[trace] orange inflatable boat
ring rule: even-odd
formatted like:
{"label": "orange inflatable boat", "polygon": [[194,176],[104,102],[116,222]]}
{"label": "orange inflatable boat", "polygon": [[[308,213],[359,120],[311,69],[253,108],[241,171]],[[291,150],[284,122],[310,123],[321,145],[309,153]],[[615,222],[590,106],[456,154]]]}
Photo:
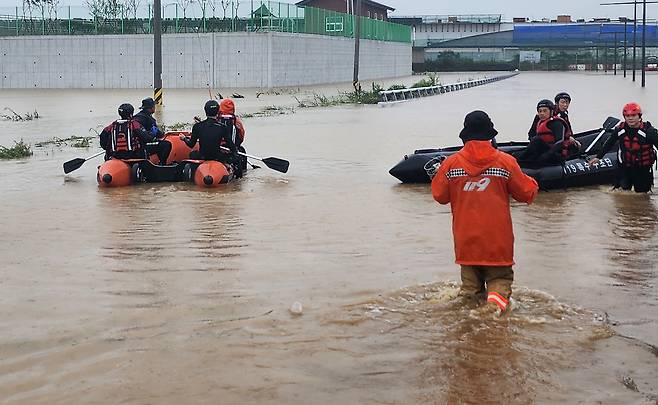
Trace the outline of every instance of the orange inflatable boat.
{"label": "orange inflatable boat", "polygon": [[167,161],[167,165],[157,165],[158,159],[157,155],[151,155],[148,159],[111,159],[106,161],[98,167],[97,180],[100,187],[121,187],[143,182],[169,182],[190,181],[202,187],[218,187],[235,179],[235,169],[229,164],[225,164],[217,161],[189,160],[191,150],[198,150],[198,145],[193,149],[189,148],[185,142],[179,139],[179,135],[190,136],[190,131],[166,132],[164,139],[172,143],[172,149]]}

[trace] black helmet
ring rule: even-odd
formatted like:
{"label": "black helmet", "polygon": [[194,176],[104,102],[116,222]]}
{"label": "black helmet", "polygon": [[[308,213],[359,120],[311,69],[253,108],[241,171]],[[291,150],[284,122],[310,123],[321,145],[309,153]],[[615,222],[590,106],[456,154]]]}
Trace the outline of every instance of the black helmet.
{"label": "black helmet", "polygon": [[131,104],[127,103],[123,103],[125,104],[121,104],[118,108],[118,113],[120,117],[124,119],[128,119],[132,117],[134,112],[134,108]]}
{"label": "black helmet", "polygon": [[155,103],[154,99],[150,97],[143,100],[142,99],[142,104],[140,108],[141,109],[146,109],[155,108]]}
{"label": "black helmet", "polygon": [[544,107],[549,108],[549,110],[553,111],[555,108],[555,104],[551,101],[547,99],[542,99],[544,100],[539,101],[537,105],[536,109],[539,110],[539,108]]}
{"label": "black helmet", "polygon": [[564,92],[561,92],[557,94],[554,99],[556,104],[560,101],[558,100],[564,99],[570,102],[571,102],[571,97],[568,93]]}
{"label": "black helmet", "polygon": [[214,100],[210,100],[205,103],[204,108],[206,115],[206,116],[211,117],[218,115],[219,111],[219,103]]}

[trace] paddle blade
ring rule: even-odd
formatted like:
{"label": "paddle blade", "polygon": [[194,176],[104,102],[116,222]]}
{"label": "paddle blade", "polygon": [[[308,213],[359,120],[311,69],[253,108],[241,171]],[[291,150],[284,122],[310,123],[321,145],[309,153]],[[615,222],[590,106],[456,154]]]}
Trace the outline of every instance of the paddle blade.
{"label": "paddle blade", "polygon": [[63,164],[64,173],[67,174],[79,168],[84,164],[86,160],[83,158],[77,158],[72,160],[68,161]]}
{"label": "paddle blade", "polygon": [[607,129],[611,129],[620,122],[620,120],[614,117],[608,117],[605,121],[602,126],[602,128]]}
{"label": "paddle blade", "polygon": [[272,169],[283,173],[287,173],[289,166],[289,161],[288,161],[274,157],[270,157],[263,159],[262,162],[265,163],[268,167]]}

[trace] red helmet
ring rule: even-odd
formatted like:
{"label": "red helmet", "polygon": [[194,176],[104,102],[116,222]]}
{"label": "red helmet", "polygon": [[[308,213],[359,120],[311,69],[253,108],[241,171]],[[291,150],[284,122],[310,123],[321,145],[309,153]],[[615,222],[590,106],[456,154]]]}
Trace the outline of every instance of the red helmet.
{"label": "red helmet", "polygon": [[641,107],[638,103],[632,102],[624,105],[623,110],[622,112],[624,116],[633,115],[641,115],[642,111]]}

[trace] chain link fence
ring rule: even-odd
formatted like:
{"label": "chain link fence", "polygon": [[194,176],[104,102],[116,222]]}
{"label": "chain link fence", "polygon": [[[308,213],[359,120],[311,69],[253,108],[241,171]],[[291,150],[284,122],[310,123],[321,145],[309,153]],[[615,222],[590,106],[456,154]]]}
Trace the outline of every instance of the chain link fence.
{"label": "chain link fence", "polygon": [[[411,43],[411,27],[395,23],[310,7],[299,7],[293,4],[272,1],[204,0],[180,0],[176,2],[162,4],[162,33],[246,32],[272,31],[348,37],[354,38],[355,18],[361,19],[361,38],[367,39],[407,43]],[[10,8],[0,8],[0,36],[43,35],[94,35],[117,34],[151,34],[153,25],[153,4],[142,4],[140,0],[125,0],[122,4],[112,0],[87,0],[86,6],[58,6],[43,2],[25,2],[23,6]]]}

